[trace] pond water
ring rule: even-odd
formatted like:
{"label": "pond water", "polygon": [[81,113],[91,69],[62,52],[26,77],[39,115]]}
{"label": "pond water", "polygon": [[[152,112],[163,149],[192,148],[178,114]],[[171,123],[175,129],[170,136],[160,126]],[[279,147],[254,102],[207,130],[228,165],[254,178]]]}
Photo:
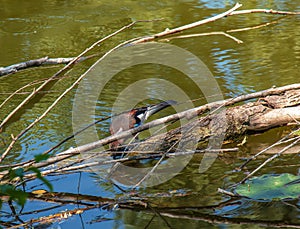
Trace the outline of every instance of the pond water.
{"label": "pond water", "polygon": [[[164,0],[158,1],[118,1],[94,0],[76,1],[72,0],[62,1],[55,0],[33,1],[2,0],[0,10],[0,66],[4,67],[17,63],[47,56],[52,58],[76,56],[96,41],[112,33],[135,20],[150,20],[146,22],[140,22],[103,43],[94,51],[98,56],[78,64],[62,78],[46,88],[37,96],[23,107],[4,127],[0,133],[0,153],[4,152],[11,140],[11,135],[15,136],[44,112],[51,103],[101,56],[110,49],[126,40],[156,33],[207,18],[223,12],[234,6],[234,1],[181,0],[177,1]],[[102,89],[96,104],[96,112],[93,117],[99,119],[111,116],[116,99],[121,99],[125,107],[139,102],[143,105],[156,102],[159,98],[176,99],[180,103],[188,102],[175,92],[166,88],[160,79],[171,83],[177,90],[184,91],[190,100],[195,100],[194,105],[199,105],[218,98],[228,98],[269,88],[273,86],[281,86],[299,82],[300,70],[300,16],[284,16],[265,14],[246,14],[224,18],[204,25],[186,32],[184,34],[225,31],[259,25],[269,22],[275,22],[265,27],[229,34],[244,42],[239,44],[231,38],[221,35],[202,36],[179,39],[170,39],[161,43],[181,48],[201,60],[211,73],[215,83],[219,86],[218,97],[208,98],[206,92],[215,95],[211,85],[203,83],[201,89],[188,77],[178,70],[155,63],[130,66],[112,77]],[[252,201],[245,199],[233,200],[217,192],[217,188],[224,188],[239,181],[246,175],[246,171],[236,173],[235,169],[243,163],[242,159],[258,152],[288,133],[288,129],[281,128],[257,135],[248,136],[247,142],[236,152],[225,153],[219,156],[206,172],[199,173],[199,165],[203,156],[197,154],[180,173],[166,182],[152,187],[139,188],[134,194],[148,199],[150,205],[162,207],[161,215],[154,211],[139,209],[114,209],[109,211],[101,208],[94,208],[56,222],[48,227],[55,228],[145,228],[169,228],[252,228],[252,219],[261,222],[268,220],[300,225],[300,205],[299,200],[287,202],[281,201]],[[69,93],[36,125],[19,140],[1,165],[25,161],[54,146],[73,133],[72,119],[76,114],[73,105],[76,92],[76,88]],[[83,171],[79,173],[48,177],[57,193],[64,193],[113,198],[118,198],[121,202],[133,193],[124,194],[97,174],[89,171]],[[0,104],[16,90],[31,82],[45,79],[51,76],[63,66],[49,66],[27,69],[14,74],[0,77]],[[76,208],[77,204],[73,204],[66,201],[60,204],[33,199],[29,199],[22,212],[20,218],[24,221]],[[299,155],[285,155],[265,166],[258,174],[299,173]],[[242,0],[243,9],[263,8],[287,11],[300,11],[299,2],[275,0],[271,1],[250,1]],[[16,95],[0,109],[0,121],[38,86],[34,85],[26,88]],[[97,124],[97,138],[109,137],[109,119]],[[0,221],[21,222],[10,215],[10,206],[3,204]],[[38,181],[30,181],[26,187],[27,191],[46,188]],[[79,143],[72,140],[55,149],[54,153],[59,153]],[[251,163],[248,168],[250,172],[257,167],[265,157]],[[166,109],[154,117],[171,114],[175,110]],[[150,51],[145,49],[138,53],[142,59],[147,57]],[[93,99],[92,95],[81,100],[84,103]],[[234,147],[243,140],[238,139],[230,146]],[[36,209],[50,209],[32,214]],[[157,160],[146,162],[153,166]],[[262,223],[255,228],[264,228]],[[192,59],[186,61],[193,66]],[[122,94],[125,89],[127,97]]]}

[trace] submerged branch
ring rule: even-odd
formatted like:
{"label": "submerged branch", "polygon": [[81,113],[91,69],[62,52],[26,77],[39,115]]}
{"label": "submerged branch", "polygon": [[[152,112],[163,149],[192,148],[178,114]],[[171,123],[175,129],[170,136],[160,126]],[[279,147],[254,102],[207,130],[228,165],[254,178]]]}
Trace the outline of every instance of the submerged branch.
{"label": "submerged branch", "polygon": [[241,184],[243,183],[247,180],[257,172],[263,167],[270,162],[276,158],[280,156],[289,149],[298,144],[299,144],[300,140],[300,136],[298,136],[296,140],[287,146],[285,147],[276,154],[272,156],[266,160],[250,173],[237,184]]}
{"label": "submerged branch", "polygon": [[[75,155],[87,153],[92,150],[96,149],[116,140],[132,136],[137,133],[162,124],[184,118],[190,119],[191,118],[220,106],[227,106],[250,99],[257,98],[261,98],[259,101],[250,103],[227,109],[227,116],[228,127],[226,130],[227,139],[244,133],[249,130],[254,131],[259,131],[277,126],[283,125],[296,120],[300,120],[300,109],[296,107],[300,105],[300,84],[295,84],[277,88],[273,88],[266,90],[221,101],[211,103],[152,121],[140,126],[99,140],[88,144],[69,149],[51,158],[44,162],[34,164],[32,160],[22,164],[21,167],[25,168],[33,165],[39,168],[47,166],[61,160],[64,160]],[[174,139],[180,139],[181,129],[170,130],[164,137],[159,135],[153,136],[144,142],[140,142],[140,145],[134,148],[137,152],[153,149],[153,143],[158,142],[163,148],[173,143]],[[210,114],[204,125],[199,122],[193,122],[188,125],[182,127],[189,129],[193,126],[192,131],[184,132],[188,134],[182,137],[186,139],[192,138],[196,134],[200,141],[205,139],[209,136],[203,135],[201,138],[201,129],[209,127],[210,120],[217,120],[219,114]],[[99,157],[107,155],[107,151],[103,151],[96,153]],[[280,114],[280,120],[274,113]],[[0,175],[4,175],[8,172],[4,172]],[[204,131],[205,134],[211,131]],[[285,106],[293,106],[291,107],[283,107]],[[281,107],[276,108],[277,105]],[[162,149],[155,149],[159,151]],[[18,166],[14,167],[12,168],[18,168]],[[288,112],[293,111],[294,113]],[[298,90],[293,89],[298,88]]]}
{"label": "submerged branch", "polygon": [[[28,193],[29,197],[32,201],[39,201],[55,203],[60,206],[67,205],[75,206],[73,208],[62,212],[59,210],[47,216],[35,218],[33,218],[17,225],[12,225],[8,228],[33,227],[31,226],[53,223],[93,209],[99,208],[103,211],[109,211],[117,208],[120,209],[129,209],[140,212],[140,211],[154,213],[168,218],[187,219],[198,221],[202,221],[214,224],[218,223],[223,224],[250,225],[258,225],[279,228],[283,227],[288,228],[298,228],[298,224],[287,223],[280,221],[260,220],[247,218],[247,216],[238,218],[236,217],[232,218],[214,213],[214,209],[220,209],[232,206],[232,201],[228,201],[222,202],[217,205],[200,206],[187,206],[184,204],[174,207],[159,206],[165,201],[166,203],[170,198],[174,199],[182,197],[182,193],[176,194],[169,192],[157,196],[158,200],[154,201],[152,197],[147,195],[140,196],[135,193],[132,197],[130,194],[123,198],[106,198],[89,195],[84,195],[69,193],[50,193],[46,192],[42,194],[38,194]],[[24,214],[29,214],[27,213],[21,213],[20,217]],[[186,193],[186,196],[193,194]],[[45,212],[52,209],[45,209]]]}

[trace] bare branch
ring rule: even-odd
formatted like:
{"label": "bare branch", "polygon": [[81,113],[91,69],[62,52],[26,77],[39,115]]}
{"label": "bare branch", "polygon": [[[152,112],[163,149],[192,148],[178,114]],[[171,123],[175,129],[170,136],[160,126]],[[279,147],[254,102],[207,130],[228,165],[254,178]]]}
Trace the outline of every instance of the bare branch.
{"label": "bare branch", "polygon": [[266,13],[271,14],[288,15],[299,15],[300,13],[300,12],[281,11],[279,11],[271,9],[267,10],[269,9],[252,9],[248,10],[241,10],[235,11],[230,13],[229,16],[245,14],[256,13]]}
{"label": "bare branch", "polygon": [[294,138],[290,139],[288,138],[300,130],[298,129],[297,129],[293,131],[278,141],[266,148],[262,150],[248,159],[247,159],[245,163],[244,163],[238,168],[240,169],[244,168],[249,162],[255,159],[260,155],[264,153],[272,148],[281,144],[284,144],[290,141],[293,141],[297,139]]}
{"label": "bare branch", "polygon": [[185,30],[191,29],[207,23],[210,22],[212,22],[225,17],[229,15],[235,10],[242,6],[241,4],[237,3],[236,4],[234,7],[227,11],[223,13],[210,18],[209,18],[199,21],[186,25],[182,26],[172,29],[166,29],[165,31],[149,36],[139,39],[133,42],[133,44],[152,41],[157,38],[160,38],[169,35],[181,32]]}
{"label": "bare branch", "polygon": [[[36,89],[25,99],[2,121],[0,125],[0,129],[2,128],[15,113],[18,112],[21,107],[22,107],[37,94],[37,92],[41,91],[50,81],[56,78],[66,70],[68,69],[74,64],[84,55],[98,45],[104,41],[112,37],[126,29],[134,25],[137,22],[133,22],[125,26],[111,34],[99,40],[93,44],[88,48],[81,53],[76,57],[71,60],[66,66],[61,69],[48,79],[41,85]],[[2,159],[0,159],[0,163]]]}
{"label": "bare branch", "polygon": [[250,173],[237,184],[241,184],[243,183],[252,176],[263,167],[268,163],[278,157],[283,153],[292,147],[300,142],[300,135],[294,142],[285,147],[276,154],[264,161],[263,163]]}
{"label": "bare branch", "polygon": [[233,40],[239,44],[243,43],[243,41],[238,39],[235,37],[225,32],[210,32],[208,33],[202,33],[194,34],[184,35],[173,37],[163,39],[160,41],[167,41],[175,39],[180,39],[191,38],[203,36],[218,35],[223,35]]}
{"label": "bare branch", "polygon": [[[0,76],[2,76],[18,72],[20,70],[21,70],[33,67],[37,67],[43,65],[48,65],[63,64],[67,64],[71,62],[75,57],[67,58],[52,58],[45,57],[37,59],[36,59],[11,65],[6,67],[0,67]],[[96,55],[90,55],[92,56],[85,57],[81,57],[75,62],[77,63],[93,57]]]}
{"label": "bare branch", "polygon": [[81,153],[87,152],[98,148],[110,143],[111,142],[131,136],[137,133],[159,125],[166,123],[184,118],[190,119],[198,115],[206,112],[217,107],[224,106],[229,106],[239,102],[245,101],[251,99],[263,97],[270,95],[274,95],[282,93],[288,91],[296,89],[300,89],[300,84],[291,84],[293,85],[282,86],[284,87],[273,88],[245,95],[239,96],[235,98],[225,99],[227,100],[218,101],[207,104],[181,112],[158,119],[144,124],[138,127],[125,131],[116,134],[97,141],[73,148],[71,148],[61,153],[63,155],[67,158],[74,153],[76,154]]}
{"label": "bare branch", "polygon": [[[32,92],[20,105],[4,119],[0,125],[0,129],[20,108],[34,96],[37,92],[38,91],[42,90],[45,85],[49,82],[55,78],[56,78],[69,67],[76,62],[79,58],[99,44],[104,41],[117,34],[135,24],[135,22],[133,22],[128,25],[123,27],[115,32],[96,42],[75,58],[67,65],[47,80],[37,89]],[[49,106],[43,114],[36,119],[21,132],[14,138],[13,139],[8,147],[5,151],[1,156],[0,158],[0,162],[5,158],[10,151],[17,140],[22,136],[38,122],[44,117],[45,117],[52,108],[70,91],[78,84],[85,75],[86,74],[83,74],[67,89]],[[106,54],[101,57],[101,59],[105,58],[111,52],[129,42],[126,41],[126,42],[120,44],[106,53]]]}

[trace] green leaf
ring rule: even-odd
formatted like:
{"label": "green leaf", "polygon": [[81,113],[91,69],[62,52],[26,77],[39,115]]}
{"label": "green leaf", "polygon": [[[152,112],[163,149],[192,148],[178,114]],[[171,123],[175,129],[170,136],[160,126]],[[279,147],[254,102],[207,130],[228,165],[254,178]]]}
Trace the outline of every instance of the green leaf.
{"label": "green leaf", "polygon": [[10,170],[9,173],[9,177],[11,180],[17,177],[21,178],[22,180],[24,176],[24,169],[22,168],[18,168],[16,169]]}
{"label": "green leaf", "polygon": [[300,178],[300,176],[296,176],[292,174],[284,173],[286,174],[274,175],[264,175],[259,177],[255,177],[250,179],[243,184],[237,186],[235,192],[240,195],[253,199],[258,200],[275,200],[291,198],[294,199],[298,198],[300,195],[300,183],[290,184],[292,185],[285,185],[288,183]]}
{"label": "green leaf", "polygon": [[44,177],[42,175],[39,169],[35,167],[30,167],[28,170],[33,172],[36,173],[37,178],[41,180],[49,189],[52,193],[53,190],[53,187],[51,183]]}
{"label": "green leaf", "polygon": [[40,162],[48,159],[50,156],[49,154],[38,154],[34,156],[35,163],[36,162]]}
{"label": "green leaf", "polygon": [[0,196],[9,196],[9,199],[12,200],[16,201],[18,204],[23,206],[26,202],[28,194],[25,192],[19,189],[16,189],[15,186],[14,186],[10,184],[3,184],[5,185],[0,185]]}

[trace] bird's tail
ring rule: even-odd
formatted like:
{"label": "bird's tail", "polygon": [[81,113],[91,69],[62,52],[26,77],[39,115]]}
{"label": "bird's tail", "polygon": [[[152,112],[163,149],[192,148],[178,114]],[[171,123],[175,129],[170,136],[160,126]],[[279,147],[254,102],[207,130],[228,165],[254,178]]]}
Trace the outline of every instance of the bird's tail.
{"label": "bird's tail", "polygon": [[158,104],[154,105],[148,107],[146,112],[145,113],[145,120],[149,118],[152,115],[167,107],[177,104],[177,102],[173,100],[166,100],[168,101],[164,101]]}

